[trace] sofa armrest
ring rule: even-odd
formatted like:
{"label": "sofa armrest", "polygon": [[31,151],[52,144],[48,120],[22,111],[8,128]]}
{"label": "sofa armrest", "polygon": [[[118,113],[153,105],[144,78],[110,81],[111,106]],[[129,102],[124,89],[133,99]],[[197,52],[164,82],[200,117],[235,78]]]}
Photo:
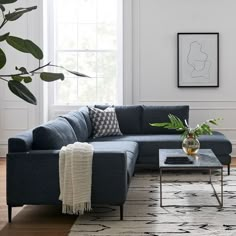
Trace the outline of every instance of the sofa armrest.
{"label": "sofa armrest", "polygon": [[27,152],[7,153],[7,203],[10,205],[15,206],[27,204],[58,204],[61,202],[58,200],[59,192],[59,186],[58,155],[59,151],[47,150],[49,151],[31,151]]}
{"label": "sofa armrest", "polygon": [[24,132],[20,134],[19,134],[14,137],[8,139],[8,151],[9,153],[18,152],[26,152],[32,149],[33,137],[32,130],[29,130]]}
{"label": "sofa armrest", "polygon": [[126,153],[117,152],[108,153],[110,152],[97,152],[97,150],[94,154],[93,163],[92,196],[92,202],[104,204],[110,203],[109,204],[121,205],[125,202],[128,189],[128,181],[127,162],[127,158]]}
{"label": "sofa armrest", "polygon": [[[59,150],[35,150],[27,152],[7,153],[7,204],[14,206],[17,206],[27,204],[57,204],[61,203],[58,199],[60,191],[59,186]],[[121,206],[125,201],[128,188],[127,177],[127,158],[125,153],[113,153],[95,152],[93,160],[92,189],[92,203],[116,204]]]}

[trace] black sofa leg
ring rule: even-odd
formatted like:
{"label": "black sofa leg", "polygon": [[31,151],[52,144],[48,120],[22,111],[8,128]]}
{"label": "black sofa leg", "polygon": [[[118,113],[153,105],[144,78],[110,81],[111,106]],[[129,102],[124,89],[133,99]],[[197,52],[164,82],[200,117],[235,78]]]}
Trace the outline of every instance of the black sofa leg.
{"label": "black sofa leg", "polygon": [[123,220],[123,205],[120,205],[120,220]]}
{"label": "black sofa leg", "polygon": [[230,175],[230,164],[228,164],[228,175]]}
{"label": "black sofa leg", "polygon": [[8,205],[8,223],[11,223],[12,217],[12,206]]}

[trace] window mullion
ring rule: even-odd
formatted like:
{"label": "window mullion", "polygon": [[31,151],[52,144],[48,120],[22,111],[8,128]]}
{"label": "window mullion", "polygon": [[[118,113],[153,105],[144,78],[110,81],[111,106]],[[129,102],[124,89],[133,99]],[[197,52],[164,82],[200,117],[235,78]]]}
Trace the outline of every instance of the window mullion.
{"label": "window mullion", "polygon": [[96,1],[96,102],[98,102],[98,1]]}

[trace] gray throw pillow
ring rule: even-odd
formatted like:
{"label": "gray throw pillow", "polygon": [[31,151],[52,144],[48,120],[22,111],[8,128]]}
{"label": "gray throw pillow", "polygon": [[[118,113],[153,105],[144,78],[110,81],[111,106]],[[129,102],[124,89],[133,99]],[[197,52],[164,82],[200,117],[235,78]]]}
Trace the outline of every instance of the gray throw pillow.
{"label": "gray throw pillow", "polygon": [[89,107],[89,115],[91,120],[93,131],[93,138],[101,137],[106,136],[113,136],[122,135],[121,131],[120,130],[119,125],[116,114],[115,109],[116,108],[110,107],[109,107],[104,110],[92,107]]}

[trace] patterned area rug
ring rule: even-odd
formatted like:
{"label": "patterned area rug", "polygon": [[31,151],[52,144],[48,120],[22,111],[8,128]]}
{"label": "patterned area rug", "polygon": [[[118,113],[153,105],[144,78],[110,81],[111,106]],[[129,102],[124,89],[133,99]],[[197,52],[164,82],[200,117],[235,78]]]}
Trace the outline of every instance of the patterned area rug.
{"label": "patterned area rug", "polygon": [[[119,207],[105,206],[98,206],[93,208],[93,212],[78,217],[70,232],[69,236],[90,236],[94,235],[111,236],[117,235],[128,236],[170,236],[168,235],[180,236],[184,235],[199,236],[212,235],[236,236],[236,169],[232,169],[230,177],[225,170],[224,175],[224,207],[221,209],[217,207],[204,207],[200,206],[194,207],[182,207],[185,205],[217,205],[218,203],[213,193],[211,185],[203,181],[208,181],[208,173],[187,173],[185,172],[165,173],[163,179],[172,182],[163,184],[163,205],[180,205],[175,207],[160,207],[159,196],[159,174],[154,172],[150,173],[140,172],[133,177],[129,190],[128,197],[124,207],[124,221],[119,221]],[[215,188],[219,193],[220,189],[220,172],[214,172],[212,177]],[[178,181],[185,181],[183,180],[191,181],[187,183],[178,183]]]}

